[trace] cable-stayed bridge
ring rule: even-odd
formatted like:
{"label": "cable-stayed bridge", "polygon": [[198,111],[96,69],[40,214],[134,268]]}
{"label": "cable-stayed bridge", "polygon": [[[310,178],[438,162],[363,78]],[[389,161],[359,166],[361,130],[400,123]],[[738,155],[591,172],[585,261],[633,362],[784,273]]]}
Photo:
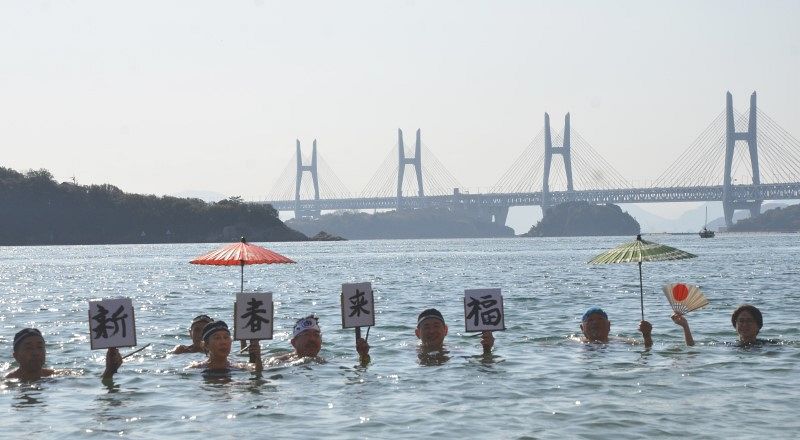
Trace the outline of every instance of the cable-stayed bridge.
{"label": "cable-stayed bridge", "polygon": [[731,226],[734,210],[747,209],[753,217],[759,215],[762,202],[766,200],[800,199],[800,142],[759,109],[755,92],[751,95],[749,111],[741,114],[734,109],[731,93],[727,94],[725,108],[680,156],[648,188],[635,188],[618,172],[571,126],[569,113],[565,116],[564,129],[558,132],[551,130],[549,114],[545,114],[543,128],[488,193],[472,194],[461,191],[462,186],[421,141],[421,132],[417,129],[413,155],[406,152],[402,130],[398,130],[398,142],[359,195],[353,196],[319,155],[314,141],[310,158],[303,159],[300,141],[296,145],[296,158],[290,162],[275,184],[266,202],[279,211],[294,211],[296,217],[316,217],[324,210],[376,209],[406,209],[432,207],[444,207],[463,210],[465,215],[481,217],[504,224],[510,207],[539,205],[544,211],[556,204],[568,201],[585,201],[593,203],[652,203],[702,201],[722,201],[727,225]]}

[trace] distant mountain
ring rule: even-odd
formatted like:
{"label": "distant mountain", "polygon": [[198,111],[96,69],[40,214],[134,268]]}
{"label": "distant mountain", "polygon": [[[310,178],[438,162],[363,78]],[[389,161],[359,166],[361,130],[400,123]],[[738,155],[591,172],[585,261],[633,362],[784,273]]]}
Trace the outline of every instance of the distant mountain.
{"label": "distant mountain", "polygon": [[768,210],[758,217],[754,218],[743,219],[732,226],[729,230],[735,232],[743,231],[754,232],[800,232],[800,204],[786,207],[779,207]]}
{"label": "distant mountain", "polygon": [[634,204],[626,204],[624,205],[620,205],[622,209],[632,216],[640,225],[642,232],[659,232],[672,231],[675,226],[674,221],[652,213]]}
{"label": "distant mountain", "polygon": [[0,245],[83,244],[221,242],[234,240],[244,235],[251,241],[305,241],[308,237],[289,228],[279,220],[277,212],[269,205],[246,203],[234,196],[211,204],[195,198],[162,197],[127,193],[112,185],[77,185],[73,183],[57,183],[47,170],[33,170],[24,174],[0,166]]}
{"label": "distant mountain", "polygon": [[373,214],[345,211],[326,214],[317,219],[290,219],[285,223],[290,227],[307,235],[312,236],[323,230],[347,239],[395,239],[418,238],[468,238],[491,237],[513,237],[515,232],[512,228],[490,222],[484,219],[472,218],[460,210],[427,208],[382,212]]}
{"label": "distant mountain", "polygon": [[[655,233],[662,232],[696,232],[703,228],[705,219],[706,207],[708,207],[708,229],[718,231],[726,226],[721,202],[710,202],[681,213],[677,218],[669,219],[647,211],[646,205],[637,206],[632,204],[622,205],[623,209],[633,216],[640,223],[643,232]],[[772,202],[762,204],[762,213],[775,208],[788,206],[788,203]],[[741,210],[734,213],[734,222],[744,219],[749,218],[749,212]]]}

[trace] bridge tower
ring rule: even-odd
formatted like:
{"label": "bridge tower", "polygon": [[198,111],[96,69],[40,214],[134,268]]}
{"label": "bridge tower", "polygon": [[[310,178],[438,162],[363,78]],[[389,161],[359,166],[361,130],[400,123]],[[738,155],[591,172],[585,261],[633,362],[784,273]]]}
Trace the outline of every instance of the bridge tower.
{"label": "bridge tower", "polygon": [[303,161],[301,153],[301,145],[299,140],[296,141],[296,162],[297,166],[296,179],[295,204],[295,217],[299,219],[309,217],[319,217],[320,213],[319,209],[304,209],[301,207],[300,190],[304,171],[310,171],[314,189],[314,201],[319,200],[319,186],[317,166],[317,149],[316,138],[313,142],[311,164],[309,165],[303,165]]}
{"label": "bridge tower", "polygon": [[401,209],[403,195],[402,190],[405,165],[413,165],[416,173],[418,188],[418,197],[424,197],[424,191],[422,177],[421,154],[421,137],[420,128],[416,132],[415,156],[412,158],[406,158],[405,155],[402,130],[398,128],[398,148],[399,152],[398,171],[397,196],[397,210]]}
{"label": "bridge tower", "polygon": [[567,191],[571,192],[574,190],[573,185],[570,148],[570,115],[568,112],[565,117],[565,125],[563,137],[563,146],[559,147],[553,147],[552,143],[549,114],[545,112],[545,146],[544,167],[542,193],[542,210],[543,214],[550,208],[552,204],[549,187],[549,181],[552,158],[553,154],[559,154],[562,156],[565,168],[567,180]]}
{"label": "bridge tower", "polygon": [[731,227],[733,223],[733,214],[736,209],[749,209],[752,218],[759,215],[763,200],[759,197],[755,200],[736,200],[733,195],[732,172],[732,165],[736,141],[745,141],[749,150],[752,170],[752,185],[760,185],[760,177],[758,160],[757,137],[757,121],[756,92],[753,92],[750,98],[750,105],[748,129],[746,132],[736,132],[731,92],[727,92],[726,99],[726,139],[725,164],[723,186],[723,207],[726,226]]}

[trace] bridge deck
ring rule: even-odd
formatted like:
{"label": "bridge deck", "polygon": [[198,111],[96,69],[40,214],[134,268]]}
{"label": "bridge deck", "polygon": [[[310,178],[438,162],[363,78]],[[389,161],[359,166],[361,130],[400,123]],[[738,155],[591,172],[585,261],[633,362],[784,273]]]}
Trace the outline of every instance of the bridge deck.
{"label": "bridge deck", "polygon": [[[556,204],[568,201],[585,201],[595,203],[613,203],[617,204],[707,201],[722,201],[723,187],[719,185],[706,187],[638,188],[578,191],[559,191],[550,193],[552,202]],[[414,197],[402,197],[400,206],[411,208],[457,206],[507,207],[518,206],[542,206],[542,192],[524,193],[472,194],[461,193],[449,195]],[[347,198],[337,199],[264,201],[280,211],[307,210],[376,209],[394,209],[398,207],[398,197],[381,197],[377,198]],[[800,183],[783,183],[781,184],[739,185],[733,186],[732,197],[733,201],[800,199]]]}

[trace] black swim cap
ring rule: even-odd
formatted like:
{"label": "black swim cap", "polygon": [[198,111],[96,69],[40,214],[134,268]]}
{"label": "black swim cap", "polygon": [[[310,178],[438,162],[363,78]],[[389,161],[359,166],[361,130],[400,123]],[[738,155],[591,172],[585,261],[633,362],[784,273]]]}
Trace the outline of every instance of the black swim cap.
{"label": "black swim cap", "polygon": [[440,320],[444,325],[445,321],[442,315],[438,310],[434,308],[430,308],[425,310],[419,314],[417,326],[419,326],[424,320],[432,318]]}
{"label": "black swim cap", "polygon": [[24,328],[15,334],[13,344],[13,350],[16,352],[19,346],[23,341],[25,339],[32,336],[38,336],[43,338],[42,334],[38,329],[32,328]]}
{"label": "black swim cap", "polygon": [[214,321],[206,325],[203,329],[203,341],[208,343],[208,340],[212,335],[218,331],[226,331],[229,335],[230,333],[229,329],[227,325],[224,321],[218,320],[219,321]]}

